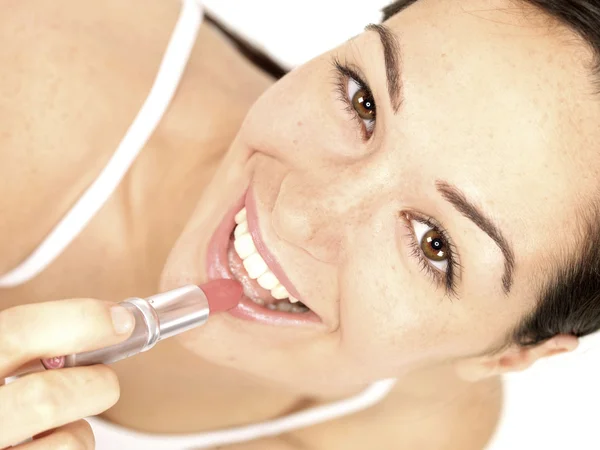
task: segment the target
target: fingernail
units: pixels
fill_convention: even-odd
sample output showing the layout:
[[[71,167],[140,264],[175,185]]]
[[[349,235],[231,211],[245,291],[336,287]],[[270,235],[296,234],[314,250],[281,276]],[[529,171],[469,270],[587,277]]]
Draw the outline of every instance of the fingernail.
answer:
[[[125,308],[121,306],[113,306],[110,310],[114,329],[117,334],[125,334],[132,330],[134,326],[134,318],[130,311]]]

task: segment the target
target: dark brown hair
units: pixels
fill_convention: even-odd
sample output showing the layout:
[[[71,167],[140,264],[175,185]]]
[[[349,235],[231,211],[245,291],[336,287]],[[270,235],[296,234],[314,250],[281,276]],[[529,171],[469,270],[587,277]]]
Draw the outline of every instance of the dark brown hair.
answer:
[[[508,335],[507,344],[515,343],[524,346],[536,345],[560,334],[574,335],[580,337],[590,334],[600,329],[600,205],[591,205],[581,215],[575,248],[566,256],[548,269],[544,277],[546,281],[540,286],[535,309],[523,318]],[[595,56],[594,67],[590,67],[590,74],[598,78],[592,81],[600,87],[600,15],[600,0],[521,0],[572,29],[581,36],[593,51]],[[418,0],[398,0],[383,9],[385,20],[414,4]]]

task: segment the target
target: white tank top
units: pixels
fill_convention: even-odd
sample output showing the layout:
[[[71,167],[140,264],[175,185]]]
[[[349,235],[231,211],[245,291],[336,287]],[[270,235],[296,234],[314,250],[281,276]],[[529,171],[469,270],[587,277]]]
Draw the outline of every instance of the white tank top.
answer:
[[[37,276],[57,258],[83,230],[114,192],[163,117],[176,91],[196,41],[203,15],[203,10],[199,0],[182,0],[182,8],[153,85],[147,98],[107,165],[74,205],[34,251],[17,267],[0,276],[0,288],[11,288],[25,283]],[[393,388],[396,380],[384,380],[374,384],[358,395],[345,400],[306,410],[270,421],[204,433],[181,436],[165,435],[153,435],[138,433],[96,418],[89,418],[96,436],[97,450],[132,449],[158,450],[201,449],[224,445],[228,445],[276,435],[331,420],[363,410],[381,401]]]

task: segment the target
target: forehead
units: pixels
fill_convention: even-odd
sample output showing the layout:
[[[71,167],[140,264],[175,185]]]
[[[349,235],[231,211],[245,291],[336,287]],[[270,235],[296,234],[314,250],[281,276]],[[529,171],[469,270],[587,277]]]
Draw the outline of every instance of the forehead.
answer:
[[[565,26],[554,23],[546,16],[522,2],[511,0],[421,0],[388,21],[387,25],[394,31],[401,44],[406,115],[421,112],[420,103],[425,102],[430,117],[441,120],[440,125],[458,129],[461,135],[472,136],[466,132],[476,130],[496,134],[510,129],[511,134],[502,136],[506,140],[520,142],[522,147],[536,147],[544,139],[549,140],[552,148],[572,147],[575,131],[582,142],[589,139],[597,129],[599,96],[595,94],[591,67],[594,57],[582,40]],[[571,159],[581,154],[571,152]],[[478,141],[482,136],[480,132],[475,134]],[[412,95],[416,102],[409,102]]]
[[[596,150],[600,141],[600,97],[594,94],[590,51],[578,36],[521,2],[465,0],[421,0],[388,21],[388,25],[398,37],[402,50],[402,72],[404,87],[404,100],[401,111],[390,128],[391,142],[402,142],[410,151],[401,155],[420,165],[419,177],[423,183],[432,184],[432,180],[443,178],[460,187],[495,218],[515,247],[518,262],[537,264],[541,250],[567,233],[573,233],[574,212],[596,189],[600,158]]]

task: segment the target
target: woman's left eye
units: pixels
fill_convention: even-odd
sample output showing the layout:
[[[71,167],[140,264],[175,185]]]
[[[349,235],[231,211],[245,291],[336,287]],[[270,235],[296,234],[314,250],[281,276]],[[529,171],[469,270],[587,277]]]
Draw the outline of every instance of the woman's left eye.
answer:
[[[364,134],[365,139],[369,139],[374,131],[377,114],[377,109],[373,95],[368,85],[359,74],[359,70],[343,64],[335,59],[333,63],[337,76],[337,90],[340,95],[340,99],[346,106],[348,111],[359,124]]]
[[[347,90],[348,100],[351,104],[352,108],[363,122],[368,133],[372,133],[375,125],[376,111],[376,107],[374,99],[371,93],[361,82],[356,80],[352,77],[348,77],[348,81]]]
[[[445,287],[447,294],[457,296],[457,285],[460,275],[459,271],[460,267],[458,252],[449,235],[441,224],[436,224],[434,219],[416,215],[416,213],[404,213],[404,224],[409,232],[407,236],[412,256],[416,258],[424,272],[433,277],[434,281]]]
[[[416,240],[423,255],[427,260],[427,262],[441,272],[447,275],[450,258],[449,251],[449,245],[439,231],[420,221],[416,220],[411,220],[411,224],[413,228]]]

